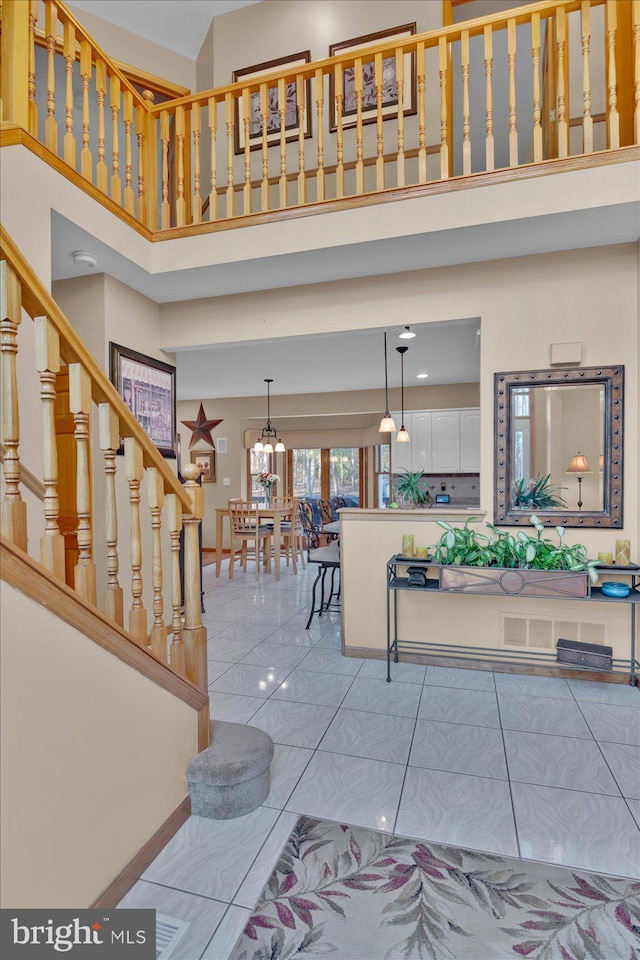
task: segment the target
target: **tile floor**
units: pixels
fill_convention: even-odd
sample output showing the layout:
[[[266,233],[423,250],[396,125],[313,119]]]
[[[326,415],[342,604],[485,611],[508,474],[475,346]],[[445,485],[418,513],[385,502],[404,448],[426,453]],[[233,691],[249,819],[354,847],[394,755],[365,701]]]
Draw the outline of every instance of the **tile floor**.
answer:
[[[341,657],[340,628],[336,614],[315,619],[309,632],[305,628],[313,571],[284,572],[281,581],[236,573],[232,582],[207,567],[204,577],[209,638],[209,676],[213,717],[251,723],[267,731],[276,743],[271,791],[264,805],[246,818],[220,822],[192,817],[167,845],[120,905],[147,906],[191,923],[171,960],[226,960],[255,903],[298,814],[308,814],[403,835],[619,875],[640,877],[640,693],[628,686],[408,664],[393,666],[393,684],[386,684],[383,662]]]

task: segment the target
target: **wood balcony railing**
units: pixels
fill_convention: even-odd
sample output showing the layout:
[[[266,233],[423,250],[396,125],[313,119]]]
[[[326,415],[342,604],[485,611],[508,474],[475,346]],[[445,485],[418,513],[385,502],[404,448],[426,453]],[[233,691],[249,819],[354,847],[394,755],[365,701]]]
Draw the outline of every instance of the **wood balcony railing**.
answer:
[[[3,143],[23,141],[152,239],[222,228],[268,216],[288,216],[422,193],[477,175],[536,175],[548,161],[607,162],[621,158],[620,149],[640,144],[640,0],[550,0],[289,68],[217,89],[153,104],[150,92],[142,96],[115,62],[107,57],[60,1],[44,0],[45,28],[37,20],[42,5],[34,0],[4,0],[2,32]]]
[[[35,365],[40,385],[43,496],[33,500],[41,518],[33,518],[41,529],[38,560],[53,579],[70,586],[83,601],[102,610],[108,620],[125,630],[142,649],[207,693],[206,629],[201,624],[199,526],[204,510],[203,489],[197,484],[198,467],[185,466],[186,483],[182,486],[32,270],[4,229],[0,226],[0,356],[2,388],[0,399],[3,485],[1,508],[1,534],[27,554],[27,504],[21,493],[20,424],[18,409],[21,393],[18,371],[26,372],[18,357],[23,310],[35,325]],[[128,498],[127,549],[131,605],[126,617],[121,579],[122,554],[119,542],[118,489]],[[92,461],[97,450],[102,454],[104,500],[95,503]],[[73,519],[68,537],[62,533],[61,499],[70,500]],[[102,544],[103,591],[97,589],[95,543]],[[146,611],[143,600],[143,583],[147,578],[152,588],[152,611]],[[181,533],[184,541],[184,597],[181,586],[180,554]],[[163,550],[171,558],[169,571],[163,570]],[[143,558],[142,541],[150,543],[150,556]],[[165,596],[170,597],[171,609],[165,613]],[[62,498],[62,484],[72,495]],[[117,457],[123,440],[125,457]],[[30,434],[36,432],[36,424],[30,423]],[[147,511],[141,502],[146,493]]]

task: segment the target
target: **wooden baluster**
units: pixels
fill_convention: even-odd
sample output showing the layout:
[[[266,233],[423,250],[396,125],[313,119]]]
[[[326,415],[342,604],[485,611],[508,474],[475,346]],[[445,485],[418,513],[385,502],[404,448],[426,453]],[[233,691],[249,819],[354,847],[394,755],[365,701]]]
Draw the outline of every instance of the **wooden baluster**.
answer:
[[[343,127],[344,88],[343,75],[343,69],[341,64],[335,65],[335,99],[336,121],[337,128],[336,135],[337,162],[336,169],[336,197],[344,197],[344,150]]]
[[[317,146],[316,199],[320,201],[325,200],[325,181],[324,158],[324,119],[323,115],[324,105],[324,77],[322,69],[317,69],[315,73],[315,89],[317,121],[317,130],[316,134]]]
[[[634,142],[640,145],[640,0],[633,0],[632,15],[632,21],[633,25],[632,29],[634,72]]]
[[[405,145],[404,122],[404,51],[400,49],[395,53],[396,67],[396,77],[398,108],[398,115],[397,119],[398,127],[397,181],[398,186],[405,186]]]
[[[138,219],[142,224],[147,224],[146,193],[146,187],[144,175],[146,159],[146,144],[145,132],[148,113],[143,106],[138,104],[136,107],[136,132],[138,151],[137,159],[138,163],[138,191],[137,214]]]
[[[140,513],[140,486],[143,476],[143,450],[136,439],[128,437],[124,439],[126,477],[129,487],[129,497],[131,517],[131,537],[132,605],[129,615],[129,632],[141,646],[147,647],[147,614],[142,601],[143,583],[141,574],[142,562],[142,551]]]
[[[50,2],[45,5],[45,28],[47,51],[47,117],[45,121],[45,144],[47,148],[56,154],[58,153],[58,136],[57,123],[55,119],[55,53],[57,37],[57,25],[58,9],[55,3]]]
[[[164,110],[161,113],[160,127],[161,132],[162,174],[161,229],[168,229],[170,225],[169,178],[169,154],[170,124],[168,111]]]
[[[485,158],[486,171],[492,171],[495,167],[495,153],[492,85],[493,65],[492,27],[488,25],[484,27],[484,57],[485,79],[485,111],[486,115]]]
[[[184,143],[185,139],[185,108],[179,105],[176,109],[175,121],[176,143],[175,155],[176,157],[176,226],[184,226],[186,222],[185,177]]]
[[[175,494],[168,494],[166,498],[167,508],[167,521],[171,544],[172,572],[171,582],[172,586],[172,639],[169,652],[171,667],[178,673],[184,676],[186,672],[185,651],[182,634],[183,623],[182,618],[182,597],[180,567],[180,536],[182,528],[182,507],[181,503]]]
[[[111,197],[120,207],[122,202],[122,184],[119,170],[120,166],[119,149],[119,121],[121,90],[119,77],[116,74],[110,77],[110,103],[112,118],[112,165],[111,188]]]
[[[96,571],[92,555],[91,494],[91,436],[90,431],[91,397],[91,381],[88,373],[81,363],[71,363],[69,367],[69,407],[74,419],[76,448],[76,511],[78,519],[76,534],[79,554],[74,573],[74,586],[77,593],[90,603],[96,605]]]
[[[143,92],[143,98],[148,108],[142,111],[144,138],[143,146],[144,166],[144,186],[145,226],[154,232],[158,227],[158,130],[159,122],[157,114],[151,112],[154,102],[154,93],[146,88]]]
[[[234,217],[234,180],[233,176],[234,172],[233,168],[234,160],[234,99],[231,93],[225,94],[225,117],[227,136],[227,178],[226,201],[226,217]]]
[[[75,36],[75,26],[70,22],[64,22],[64,42],[63,46],[65,65],[65,132],[63,140],[64,161],[75,169],[76,165],[76,143],[73,130],[74,126],[73,114],[74,110],[73,75],[73,68],[75,60],[76,45]]]
[[[29,131],[36,139],[38,135],[38,107],[36,97],[36,48],[35,39],[38,16],[38,0],[29,0],[29,66],[28,89],[29,104],[28,105]]]
[[[509,166],[514,167],[518,166],[518,145],[516,99],[516,82],[515,78],[516,58],[516,20],[511,18],[508,22],[507,35],[508,47],[509,101]]]
[[[442,36],[439,40],[439,79],[441,95],[440,100],[440,120],[441,134],[440,157],[440,178],[446,180],[449,176],[449,145],[448,122],[448,109],[447,105],[448,97],[448,55],[446,39]]]
[[[153,467],[146,470],[147,493],[151,515],[152,541],[153,624],[150,636],[150,644],[152,653],[162,661],[167,663],[167,632],[163,617],[163,572],[162,568],[161,515],[164,499],[164,483],[157,469]]]
[[[120,444],[119,419],[113,407],[108,403],[103,403],[98,406],[99,428],[99,444],[103,452],[105,479],[105,531],[107,551],[107,583],[104,595],[104,611],[108,617],[120,625],[124,626],[123,592],[118,579],[119,562],[117,546],[118,539],[117,507],[115,482],[116,470],[116,458]]]
[[[356,179],[356,194],[362,194],[364,190],[363,134],[363,119],[362,115],[363,107],[363,70],[361,58],[356,58],[354,64],[354,82],[356,105],[356,165],[355,169]]]
[[[106,63],[100,59],[96,59],[96,86],[98,109],[98,146],[96,170],[96,186],[106,194],[107,190],[108,175],[106,163],[105,134],[105,101],[107,86],[107,74]]]
[[[260,87],[260,93],[261,138],[262,160],[261,203],[261,211],[269,210],[270,202],[269,168],[268,161],[268,90],[267,86],[264,82]]]
[[[566,49],[566,16],[565,7],[560,7],[557,11],[556,28],[557,32],[556,51],[557,104],[556,109],[558,148],[558,158],[568,157],[568,121],[566,99],[565,55]]]
[[[206,629],[201,622],[201,582],[199,538],[198,533],[200,522],[204,514],[204,489],[196,483],[200,470],[196,464],[186,464],[182,471],[186,481],[184,488],[190,497],[192,506],[191,514],[184,517],[184,582],[185,586],[184,605],[185,620],[183,634],[186,657],[186,677],[203,690],[207,691],[207,660]]]
[[[418,96],[418,114],[419,136],[418,165],[418,182],[424,184],[427,180],[426,125],[426,101],[425,97],[426,79],[425,52],[424,43],[418,43],[416,52],[417,66]],[[378,116],[381,112],[379,108]]]
[[[533,79],[533,158],[534,162],[541,162],[543,158],[542,104],[541,97],[540,72],[540,51],[541,47],[540,14],[535,12],[532,16],[532,57]]]
[[[298,133],[298,196],[297,201],[299,205],[306,203],[305,147],[304,142],[306,122],[306,80],[301,76],[296,76],[296,90]]]
[[[590,0],[583,0],[581,7],[581,39],[583,74],[582,88],[583,92],[583,153],[593,153],[593,120],[591,110],[590,52],[591,32],[591,9]]]
[[[286,99],[287,87],[283,78],[278,79],[278,106],[280,125],[280,167],[279,190],[279,204],[280,208],[286,207],[288,202],[287,191],[287,183],[286,170],[287,166],[286,155],[286,120],[287,98]]]
[[[82,83],[83,99],[82,145],[81,156],[81,173],[85,179],[92,183],[93,179],[92,154],[90,148],[90,88],[92,73],[92,53],[90,43],[82,38],[81,45],[80,66]]]
[[[376,97],[376,191],[384,190],[385,186],[384,139],[383,128],[383,114],[382,110],[383,94],[383,61],[382,54],[375,54],[374,63],[374,81]]]
[[[461,70],[463,93],[462,122],[463,136],[462,154],[463,156],[463,175],[467,175],[471,174],[471,138],[469,90],[470,57],[469,48],[469,30],[463,30],[461,34]]]
[[[217,131],[217,100],[214,98],[209,98],[208,103],[208,121],[210,133],[210,183],[209,206],[209,220],[213,221],[218,219],[217,167],[216,147]]]
[[[134,213],[134,195],[132,183],[132,135],[133,113],[133,98],[132,94],[129,90],[125,89],[123,93],[123,115],[125,130],[125,174],[124,205],[125,211],[133,215]]]
[[[192,223],[201,223],[202,219],[201,174],[200,151],[201,127],[201,103],[193,103],[191,110],[192,122],[192,130],[194,153],[194,178],[192,200]]]
[[[20,459],[18,451],[20,436],[16,362],[18,350],[17,333],[21,318],[21,285],[16,275],[6,261],[0,261],[0,373],[2,442],[4,447],[3,472],[5,487],[1,510],[1,533],[22,550],[27,551],[27,525],[26,504],[22,499],[19,485],[20,479]]]
[[[55,327],[47,317],[39,317],[34,319],[36,366],[40,376],[43,419],[43,479],[45,490],[43,506],[45,518],[45,530],[40,542],[41,548],[41,562],[53,575],[64,581],[65,577],[65,556],[64,539],[60,532],[59,521],[58,469],[55,416],[56,386],[56,377],[60,369],[60,350],[59,335]]]
[[[605,13],[605,36],[607,59],[606,65],[607,87],[607,149],[616,149],[620,147],[619,118],[617,103],[616,43],[617,17],[616,0],[606,0]]]
[[[244,175],[243,198],[243,211],[245,215],[251,213],[251,162],[250,139],[251,107],[251,96],[248,89],[244,89],[241,96],[243,119],[244,145]]]

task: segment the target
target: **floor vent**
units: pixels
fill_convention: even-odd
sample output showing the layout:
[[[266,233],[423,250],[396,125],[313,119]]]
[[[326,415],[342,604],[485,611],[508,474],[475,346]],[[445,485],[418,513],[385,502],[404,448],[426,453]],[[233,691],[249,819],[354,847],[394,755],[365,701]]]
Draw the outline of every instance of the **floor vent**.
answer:
[[[533,649],[547,651],[555,650],[557,639],[562,638],[597,644],[608,644],[608,621],[573,621],[539,617],[528,617],[502,613],[500,617],[500,646],[504,648],[519,649]]]
[[[172,917],[158,912],[156,915],[156,960],[169,960],[172,954],[179,942],[183,937],[189,926],[189,922]]]

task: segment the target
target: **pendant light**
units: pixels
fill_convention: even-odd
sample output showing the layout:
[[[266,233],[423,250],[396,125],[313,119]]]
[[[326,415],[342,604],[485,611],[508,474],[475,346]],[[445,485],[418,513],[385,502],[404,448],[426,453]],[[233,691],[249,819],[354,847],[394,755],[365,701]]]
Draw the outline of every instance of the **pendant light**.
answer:
[[[270,385],[274,379],[266,377],[264,381],[267,385],[267,422],[265,427],[263,427],[260,438],[256,442],[253,447],[254,452],[263,452],[269,454],[276,452],[285,452],[286,448],[281,439],[277,436],[277,432],[270,422]]]
[[[412,339],[416,337],[415,333],[411,331],[410,326],[406,325],[403,332],[399,334],[399,338],[404,339]]]
[[[396,437],[396,442],[410,442],[410,437],[404,425],[404,355],[409,349],[406,345],[395,348],[400,355],[401,361],[401,428]]]
[[[387,335],[385,330],[384,336],[385,380],[385,414],[381,421],[379,428],[379,432],[384,433],[395,433],[397,429],[394,421],[389,412],[388,389],[388,375],[387,352]]]

